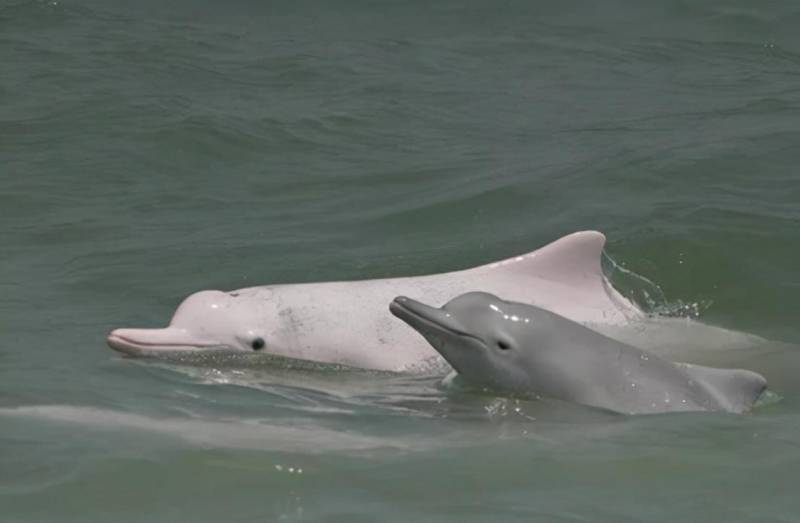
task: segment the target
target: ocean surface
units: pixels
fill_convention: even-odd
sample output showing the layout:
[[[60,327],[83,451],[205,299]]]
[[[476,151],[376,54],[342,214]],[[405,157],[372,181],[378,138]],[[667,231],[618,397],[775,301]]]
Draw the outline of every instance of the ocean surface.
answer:
[[[0,522],[568,522],[800,522],[800,265],[800,4],[794,1],[400,1],[0,0]],[[442,388],[438,376],[377,373],[324,367],[215,360],[191,363],[125,358],[106,347],[105,336],[113,327],[162,327],[185,296],[201,289],[233,289],[255,285],[416,275],[466,268],[530,251],[573,231],[593,228],[606,233],[609,277],[650,313],[687,318],[759,337],[752,348],[714,350],[710,364],[744,366],[764,373],[776,398],[745,415],[709,413],[628,417],[575,406]]]

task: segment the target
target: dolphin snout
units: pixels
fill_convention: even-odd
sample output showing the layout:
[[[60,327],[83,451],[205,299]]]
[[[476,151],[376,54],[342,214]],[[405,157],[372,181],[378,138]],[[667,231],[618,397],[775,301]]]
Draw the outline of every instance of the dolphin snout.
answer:
[[[431,330],[448,332],[454,334],[471,336],[455,317],[444,310],[430,306],[410,298],[403,296],[398,296],[390,304],[390,312],[394,315],[407,323],[416,330],[423,332],[430,332]]]
[[[136,329],[122,328],[113,330],[107,337],[107,343],[113,349],[126,354],[136,355],[147,352],[163,350],[197,350],[203,348],[212,347],[218,344],[193,335],[185,329],[170,327],[160,329]]]
[[[417,317],[428,318],[434,316],[441,311],[405,296],[398,296],[390,303],[389,308],[392,314],[405,321],[410,317]]]

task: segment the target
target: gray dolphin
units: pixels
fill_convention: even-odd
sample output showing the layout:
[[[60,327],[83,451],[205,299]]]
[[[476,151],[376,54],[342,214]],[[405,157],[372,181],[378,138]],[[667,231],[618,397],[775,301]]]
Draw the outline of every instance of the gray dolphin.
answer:
[[[766,387],[766,380],[759,374],[745,370],[721,369],[670,362],[632,346],[614,340],[554,313],[531,305],[505,301],[491,294],[480,292],[470,292],[456,297],[439,309],[405,297],[397,297],[390,305],[390,311],[420,333],[452,366],[466,381],[507,391],[545,396],[629,414],[687,411],[725,411],[739,413],[750,409]]]

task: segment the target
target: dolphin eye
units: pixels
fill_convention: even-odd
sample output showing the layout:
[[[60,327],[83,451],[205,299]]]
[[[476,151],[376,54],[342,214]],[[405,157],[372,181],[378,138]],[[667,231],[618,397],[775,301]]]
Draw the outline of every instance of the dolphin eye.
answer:
[[[497,342],[497,347],[502,350],[509,350],[511,347],[509,343],[501,340]]]
[[[265,345],[265,341],[261,337],[257,337],[259,338],[255,338],[251,343],[251,346],[253,350],[257,351],[263,349]]]

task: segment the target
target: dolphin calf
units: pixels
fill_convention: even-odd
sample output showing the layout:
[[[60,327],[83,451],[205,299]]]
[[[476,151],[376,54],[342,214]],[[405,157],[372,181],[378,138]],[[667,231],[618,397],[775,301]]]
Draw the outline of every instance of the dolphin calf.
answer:
[[[436,352],[409,327],[393,319],[386,309],[391,299],[401,294],[430,302],[443,303],[453,297],[471,290],[480,289],[551,310],[578,322],[594,325],[620,326],[644,316],[641,310],[615,290],[603,275],[600,262],[605,238],[600,232],[584,231],[565,236],[531,253],[466,270],[423,276],[359,281],[277,285],[247,288],[229,292],[210,290],[192,294],[180,304],[166,329],[116,329],[106,338],[110,347],[130,355],[153,355],[181,351],[260,351],[281,356],[373,369],[396,371],[412,370],[442,361]]]
[[[390,305],[390,311],[420,333],[452,366],[467,381],[497,389],[538,395],[630,414],[682,411],[725,411],[738,413],[748,410],[765,389],[766,381],[761,375],[745,370],[732,370],[673,363],[634,347],[612,339],[552,312],[533,305],[506,301],[485,292],[470,292],[454,298],[441,308],[435,308],[406,297],[397,297]]]

